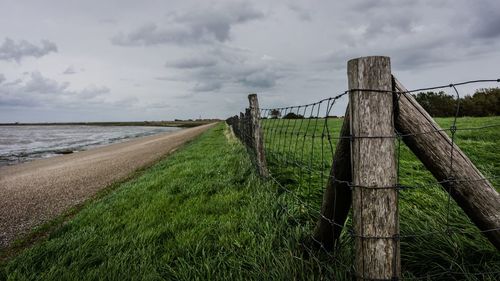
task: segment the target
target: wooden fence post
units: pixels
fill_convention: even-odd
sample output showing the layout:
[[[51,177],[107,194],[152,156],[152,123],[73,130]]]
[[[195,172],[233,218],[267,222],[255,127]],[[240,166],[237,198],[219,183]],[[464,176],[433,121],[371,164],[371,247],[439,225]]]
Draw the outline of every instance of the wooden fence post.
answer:
[[[396,128],[402,134],[411,135],[403,138],[404,142],[420,160],[436,179],[458,204],[495,247],[500,251],[500,195],[491,184],[460,149],[448,136],[432,118],[418,103],[411,94],[403,93],[398,100],[398,113],[395,119]],[[407,91],[401,83],[395,79],[395,90],[402,92]],[[451,166],[451,153],[453,153],[453,165]],[[434,132],[424,134],[421,132]]]
[[[357,280],[368,280],[372,279],[381,280],[399,279],[400,273],[398,198],[395,150],[393,110],[392,83],[390,61],[388,57],[375,56],[353,59],[348,62],[349,103],[351,122],[351,152],[353,187],[353,220],[355,236],[355,262]]]
[[[268,172],[265,154],[264,153],[263,133],[260,124],[260,112],[258,100],[256,94],[251,94],[248,96],[250,107],[250,117],[251,135],[253,147],[256,157],[256,161],[259,171],[260,176],[264,177],[268,177]]]
[[[245,125],[245,121],[244,123],[245,117],[244,113],[240,112],[239,123],[239,138],[244,144]]]
[[[245,108],[245,118],[244,122],[245,126],[245,139],[244,143],[248,146],[246,147],[252,147],[251,139],[252,131],[251,133],[250,114],[250,108]]]
[[[239,120],[237,115],[236,115],[232,117],[231,118],[231,123],[234,135],[235,134],[238,138],[239,136]]]
[[[327,250],[331,250],[335,245],[340,235],[348,215],[351,206],[352,194],[347,182],[352,182],[350,151],[350,142],[348,138],[350,134],[350,123],[349,106],[344,116],[343,124],[339,136],[341,137],[337,143],[332,165],[329,176],[323,196],[321,215],[316,226],[314,233],[314,238]]]

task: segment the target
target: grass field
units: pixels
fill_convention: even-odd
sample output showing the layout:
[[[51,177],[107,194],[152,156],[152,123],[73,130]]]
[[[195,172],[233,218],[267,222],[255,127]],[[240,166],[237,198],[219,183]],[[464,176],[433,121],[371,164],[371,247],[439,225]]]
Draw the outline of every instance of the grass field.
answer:
[[[53,231],[47,239],[17,255],[0,266],[0,280],[255,280],[300,280],[325,279],[350,280],[344,267],[335,264],[323,251],[308,248],[308,239],[316,222],[325,178],[321,171],[328,171],[331,158],[329,142],[323,138],[312,138],[305,141],[304,148],[294,146],[294,136],[289,135],[278,145],[271,135],[267,138],[269,167],[280,183],[294,192],[293,196],[272,182],[264,182],[258,178],[245,148],[227,133],[221,124],[133,180],[117,187],[115,191],[88,205],[71,220]],[[438,280],[498,280],[500,268],[500,254],[481,235],[452,201],[450,205],[449,222],[453,227],[468,230],[466,235],[459,233],[423,235],[431,231],[442,230],[448,216],[446,193],[437,186],[429,186],[425,188],[404,190],[400,193],[401,234],[423,234],[402,241],[401,248],[404,276],[410,279],[415,276],[452,271],[460,274],[441,276]],[[480,132],[458,131],[457,143],[486,176],[500,175],[500,156],[497,151],[500,134],[497,127]],[[401,182],[410,185],[432,182],[432,177],[411,153],[403,146],[401,150]],[[458,127],[473,127],[500,123],[500,118],[459,118]],[[352,242],[349,235],[342,235],[342,251],[337,256],[342,263],[350,264],[352,260]],[[332,119],[328,125],[337,135],[342,119]],[[438,119],[441,125],[449,127],[451,119]],[[270,120],[264,128],[278,125]],[[321,133],[320,126],[309,129]],[[298,163],[309,170],[296,169]],[[291,122],[279,126],[294,126]],[[489,272],[478,276],[477,272]],[[498,188],[498,180],[493,183]]]
[[[407,186],[424,186],[421,188],[400,190],[400,214],[401,234],[415,236],[401,239],[402,268],[406,279],[449,272],[456,272],[456,274],[435,277],[441,280],[498,280],[500,276],[500,253],[487,241],[452,199],[448,204],[448,196],[436,182],[433,177],[405,145],[402,141],[399,153],[399,167],[400,183]],[[280,183],[296,195],[298,204],[306,210],[299,223],[310,223],[317,220],[321,202],[322,191],[327,179],[337,139],[328,140],[327,134],[337,138],[343,119],[329,119],[327,123],[322,119],[308,119],[282,120],[264,120],[263,125],[265,136],[266,153],[271,172]],[[456,125],[458,130],[455,136],[455,141],[498,190],[500,170],[500,154],[498,150],[500,139],[500,131],[497,126],[479,130],[466,130],[500,123],[500,117],[485,117],[483,118],[458,118]],[[347,235],[342,235],[341,261],[345,264],[353,264],[353,240]],[[450,128],[454,118],[439,118],[435,120],[444,128]],[[349,219],[346,225],[351,226]]]

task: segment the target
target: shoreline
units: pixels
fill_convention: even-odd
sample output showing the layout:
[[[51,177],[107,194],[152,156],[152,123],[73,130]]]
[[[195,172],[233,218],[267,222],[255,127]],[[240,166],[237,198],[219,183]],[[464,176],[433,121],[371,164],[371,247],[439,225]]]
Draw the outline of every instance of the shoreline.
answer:
[[[214,123],[198,127],[134,139],[88,150],[81,152],[27,162],[16,165],[0,167],[0,220],[0,248],[6,248],[16,239],[63,213],[72,207],[82,203],[106,187],[125,178],[135,171],[147,166],[174,151],[187,142],[195,138],[217,123]]]
[[[123,131],[125,126],[110,126],[111,130],[101,128],[104,126],[90,125],[38,125],[34,126],[25,124],[0,127],[0,133],[5,128],[16,128],[13,130],[28,128],[56,138],[54,142],[46,142],[42,139],[40,144],[33,146],[32,143],[39,143],[37,139],[29,143],[24,142],[25,145],[18,145],[11,139],[7,139],[7,144],[0,143],[0,167],[9,166],[13,166],[41,159],[56,157],[68,154],[78,153],[97,148],[155,135],[166,133],[172,133],[186,128],[181,127],[153,126],[130,126],[133,131]],[[16,136],[18,142],[23,143],[24,138],[29,139],[31,135],[24,135],[20,134]],[[79,131],[82,129],[91,128],[89,132],[94,132],[85,134],[86,131]],[[63,131],[57,132],[52,130],[59,130],[61,127]],[[100,131],[95,131],[97,127]],[[106,132],[115,132],[108,134]],[[9,134],[9,130],[5,133]]]
[[[173,127],[190,128],[194,127],[208,124],[221,121],[217,119],[208,119],[206,120],[189,120],[167,121],[128,121],[92,122],[46,122],[42,123],[24,122],[0,123],[0,126],[63,126],[67,125],[74,126],[141,126],[164,127]]]

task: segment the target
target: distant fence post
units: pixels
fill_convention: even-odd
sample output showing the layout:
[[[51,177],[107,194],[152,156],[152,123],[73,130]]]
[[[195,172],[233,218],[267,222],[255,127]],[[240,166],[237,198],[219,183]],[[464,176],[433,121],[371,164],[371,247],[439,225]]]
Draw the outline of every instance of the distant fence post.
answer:
[[[399,279],[400,273],[398,197],[397,185],[397,174],[395,152],[393,107],[392,86],[390,58],[378,56],[353,59],[348,62],[349,106],[350,110],[352,175],[353,179],[353,220],[355,236],[355,262],[357,280],[384,280]]]
[[[251,138],[252,132],[251,133],[250,115],[250,108],[245,108],[244,120],[245,132],[245,138],[244,143],[248,146],[246,147],[250,147],[252,146],[251,142]]]
[[[233,131],[238,138],[239,138],[240,133],[239,124],[239,120],[237,115],[236,115],[232,117],[232,125]]]
[[[266,158],[264,152],[263,133],[259,123],[260,117],[260,111],[259,106],[258,99],[256,94],[251,94],[248,96],[250,108],[250,116],[251,136],[252,140],[251,142],[256,155],[256,161],[259,171],[260,176],[265,177],[269,176],[267,168]]]
[[[240,133],[239,130],[239,121],[238,116],[234,115],[236,116],[229,117],[231,118],[226,119],[226,123],[230,126],[235,136],[239,138]]]
[[[239,120],[239,126],[238,124],[239,130],[239,138],[244,144],[245,132],[245,124],[244,119],[245,121],[245,117],[244,113],[240,112]]]

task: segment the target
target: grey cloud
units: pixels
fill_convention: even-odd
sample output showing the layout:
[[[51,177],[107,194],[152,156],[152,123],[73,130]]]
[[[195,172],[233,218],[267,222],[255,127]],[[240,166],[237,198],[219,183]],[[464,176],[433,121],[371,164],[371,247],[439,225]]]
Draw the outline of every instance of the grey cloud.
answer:
[[[93,104],[106,104],[107,102],[103,96],[111,91],[106,87],[90,86],[78,91],[70,90],[69,83],[65,82],[61,83],[49,78],[45,77],[39,72],[32,72],[26,80],[18,79],[13,82],[4,83],[0,83],[0,106],[4,107],[11,106],[20,106],[25,107],[44,106],[69,107]]]
[[[189,93],[187,94],[177,95],[173,97],[176,99],[182,100],[191,99],[196,96],[195,95],[194,93]]]
[[[214,58],[208,57],[190,57],[192,58],[187,58],[181,59],[171,62],[167,62],[166,65],[168,67],[183,69],[204,68],[213,66],[217,64],[217,62]]]
[[[0,74],[0,84],[1,84],[6,80],[5,76],[1,73]]]
[[[87,87],[77,93],[77,94],[80,98],[87,99],[91,99],[100,96],[104,94],[110,93],[110,89],[106,87],[100,87],[93,85],[88,87]]]
[[[166,43],[177,43],[182,44],[192,42],[196,39],[201,42],[205,38],[197,38],[187,29],[181,26],[172,26],[165,28],[158,27],[158,25],[154,23],[148,23],[127,34],[121,33],[112,37],[111,42],[116,45],[127,46],[156,45]]]
[[[263,71],[257,71],[244,76],[240,81],[242,83],[246,86],[253,89],[258,88],[256,89],[270,88],[274,87],[276,85],[276,81],[280,78],[277,74],[271,71],[265,70]]]
[[[187,79],[178,77],[170,76],[160,76],[158,77],[154,77],[155,80],[164,81],[181,82],[185,82],[185,80]]]
[[[36,100],[24,99],[14,96],[0,95],[0,107],[32,107],[37,106],[39,105]]]
[[[15,80],[3,83],[3,86],[12,86],[17,85],[23,82],[21,79],[17,79]]]
[[[99,19],[99,23],[106,24],[116,24],[118,21],[116,19],[112,18],[101,18],[103,19]]]
[[[43,94],[56,94],[65,93],[65,90],[68,88],[69,84],[68,82],[59,83],[56,81],[45,77],[39,72],[32,72],[30,78],[31,79],[27,81],[23,88],[24,91],[29,92],[33,92]]]
[[[223,85],[221,81],[205,81],[203,82],[199,82],[193,87],[193,91],[198,92],[209,92],[221,89]]]
[[[13,40],[6,37],[2,45],[0,45],[0,60],[20,62],[24,57],[32,57],[39,58],[48,54],[52,52],[57,52],[58,50],[56,44],[50,41],[46,40],[41,40],[41,46],[37,46],[25,40],[18,41],[17,43]]]
[[[378,22],[378,24],[368,24],[363,32],[365,39],[369,40],[375,37],[384,35],[393,36],[400,34],[415,34],[415,29],[417,17],[410,15],[394,15]],[[380,17],[385,17],[386,15],[384,14]]]
[[[146,110],[157,109],[161,109],[172,108],[172,106],[170,103],[157,101],[158,102],[150,102],[143,104],[142,103],[142,108],[145,108]]]
[[[464,60],[494,52],[499,48],[499,42],[488,42],[489,39],[500,36],[500,3],[492,1],[481,1],[474,4],[462,1],[456,1],[454,9],[450,10],[448,5],[443,5],[444,1],[438,1],[434,6],[425,8],[417,6],[415,1],[387,1],[357,1],[351,9],[345,12],[343,19],[351,24],[345,26],[345,30],[339,35],[341,43],[337,45],[336,49],[318,57],[314,61],[325,67],[337,69],[345,68],[346,61],[351,58],[370,55],[384,55],[389,56],[393,59],[395,67],[401,70],[423,67],[429,67],[442,66],[454,61]],[[349,19],[358,14],[362,6],[365,12],[364,17],[358,17],[354,25]],[[491,12],[482,11],[485,9]]]
[[[265,15],[246,2],[231,3],[220,5],[215,5],[204,9],[200,8],[181,15],[172,15],[170,22],[167,24],[148,23],[128,33],[120,33],[111,38],[111,42],[116,45],[129,46],[144,46],[162,44],[186,44],[220,42],[224,42],[230,40],[230,32],[233,25],[240,24],[257,19],[261,18]]]
[[[470,31],[474,38],[484,38],[482,39],[495,38],[500,37],[500,2],[495,0],[491,1],[480,1],[474,2],[475,8],[474,18],[471,27]]]
[[[291,10],[296,13],[299,19],[303,21],[310,21],[312,20],[312,16],[311,11],[294,4],[289,4],[288,7]]]
[[[166,81],[172,81],[172,78],[168,77],[164,77],[158,76],[160,77],[154,77],[155,80]]]
[[[66,68],[62,73],[63,74],[69,75],[77,73],[73,66],[70,66]]]
[[[496,15],[498,16],[495,18],[485,19],[487,20],[483,21],[481,25],[477,26],[476,32],[476,36],[482,38],[492,38],[499,37],[500,35],[500,15]]]
[[[180,60],[187,63],[181,65],[191,67],[180,67],[185,69],[185,81],[193,81],[196,85],[191,89],[195,92],[211,92],[230,87],[236,87],[243,91],[253,91],[273,88],[277,83],[278,80],[289,74],[291,67],[285,65],[274,59],[265,56],[259,57],[246,50],[221,46],[218,47],[204,53],[191,57]]]
[[[355,0],[350,2],[349,4],[353,10],[366,12],[376,10],[387,11],[387,9],[399,9],[417,5],[419,1],[409,0]],[[440,2],[439,0],[429,0],[425,1],[425,5],[430,5]]]
[[[107,102],[108,105],[114,106],[120,108],[125,108],[130,107],[139,103],[139,99],[135,97],[126,97],[128,98],[123,98],[118,100],[112,101]]]
[[[318,57],[315,62],[336,70],[345,69],[347,61],[353,58],[372,55],[378,55],[389,56],[393,62],[393,66],[402,70],[427,66],[447,63],[454,59],[455,54],[444,52],[447,48],[439,43],[447,44],[447,42],[430,40],[425,42],[401,41],[395,41],[391,45],[383,44],[380,40],[380,45],[368,46],[346,46]]]

